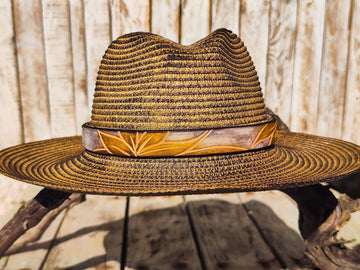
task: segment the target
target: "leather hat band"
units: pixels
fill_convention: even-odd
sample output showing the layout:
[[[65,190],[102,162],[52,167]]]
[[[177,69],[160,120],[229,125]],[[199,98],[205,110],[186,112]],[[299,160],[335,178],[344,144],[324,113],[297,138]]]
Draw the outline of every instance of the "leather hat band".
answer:
[[[138,157],[185,156],[204,155],[239,152],[269,147],[274,143],[276,135],[277,125],[277,121],[272,121],[264,124],[253,126],[238,127],[204,130],[174,131],[145,131],[139,132],[104,129],[99,129],[87,123],[83,125],[83,145],[85,149],[94,152],[119,156]]]

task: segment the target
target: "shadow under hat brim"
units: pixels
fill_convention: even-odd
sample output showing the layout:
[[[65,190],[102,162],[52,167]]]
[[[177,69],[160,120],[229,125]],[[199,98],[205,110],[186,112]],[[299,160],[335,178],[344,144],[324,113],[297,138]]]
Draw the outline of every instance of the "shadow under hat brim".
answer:
[[[273,147],[262,150],[230,154],[192,157],[158,158],[132,158],[103,155],[84,150],[80,136],[53,139],[24,144],[8,148],[0,152],[0,173],[25,182],[63,191],[109,195],[160,195],[254,191],[289,188],[334,180],[353,174],[360,171],[360,147],[354,144],[340,140],[298,133],[279,131],[277,141]]]

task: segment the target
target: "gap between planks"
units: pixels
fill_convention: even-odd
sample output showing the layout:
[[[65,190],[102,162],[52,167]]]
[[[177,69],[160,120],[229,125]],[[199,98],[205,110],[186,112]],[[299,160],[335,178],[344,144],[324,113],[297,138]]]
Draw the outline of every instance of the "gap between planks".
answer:
[[[88,196],[88,200],[70,210],[61,227],[57,225],[53,230],[58,231],[53,248],[48,250],[40,250],[43,254],[38,256],[38,266],[46,259],[42,269],[63,269],[67,267],[85,267],[82,269],[94,269],[99,266],[106,267],[114,267],[128,270],[143,266],[163,265],[164,269],[179,269],[175,267],[188,267],[184,269],[217,269],[222,266],[233,266],[237,269],[249,269],[240,267],[242,263],[238,253],[232,251],[246,243],[236,242],[239,238],[235,233],[237,228],[239,234],[254,236],[264,228],[256,227],[249,221],[248,214],[244,209],[242,204],[257,199],[264,201],[268,204],[272,200],[278,200],[279,196],[260,192],[251,194],[203,195],[156,197],[133,197],[127,202],[125,197]],[[282,256],[283,264],[278,263],[278,255],[274,255],[269,248],[268,233],[261,239],[257,236],[254,250],[256,258],[249,255],[257,270],[265,263],[269,269],[279,269],[283,266],[293,263],[288,253]],[[28,259],[36,260],[35,252],[39,252],[38,248],[30,253],[24,253],[10,256],[6,269],[18,269],[20,261],[24,262]],[[34,261],[21,264],[21,268],[28,268],[33,269]],[[273,204],[275,209],[281,207],[279,202]],[[54,231],[48,240],[54,239]],[[237,247],[229,246],[228,243],[237,245]],[[126,248],[124,252],[122,242]],[[125,234],[127,239],[122,239]],[[39,243],[44,243],[42,238]]]

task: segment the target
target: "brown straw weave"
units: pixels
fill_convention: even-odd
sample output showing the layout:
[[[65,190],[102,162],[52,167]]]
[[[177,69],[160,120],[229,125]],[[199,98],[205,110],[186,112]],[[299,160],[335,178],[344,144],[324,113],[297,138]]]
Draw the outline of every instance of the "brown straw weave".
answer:
[[[340,140],[330,139],[295,133],[279,132],[278,144],[270,150],[213,156],[181,158],[121,158],[113,156],[105,156],[89,152],[83,152],[80,137],[70,137],[30,143],[14,147],[1,152],[0,161],[1,172],[9,176],[23,181],[61,190],[100,194],[144,195],[204,193],[279,189],[312,184],[321,181],[335,180],[359,170],[360,156],[360,149],[352,144]]]
[[[206,38],[190,46],[182,46],[159,36],[147,33],[135,33],[126,35],[114,41],[105,53],[100,66],[97,79],[91,122],[95,127],[128,130],[157,130],[206,129],[259,124],[268,120],[256,71],[249,55],[244,45],[236,35],[226,31],[215,31]]]
[[[275,143],[268,147],[249,151],[193,156],[151,157],[126,157],[85,150],[80,136],[60,138],[23,144],[0,151],[0,173],[19,180],[59,190],[98,194],[137,195],[183,194],[248,191],[289,188],[338,179],[360,171],[360,146],[340,140],[278,130]],[[150,33],[134,33],[120,37],[111,44],[101,63],[97,80],[91,122],[87,124],[94,128],[104,130],[108,129],[134,132],[226,129],[230,127],[256,126],[267,122],[273,118],[266,113],[258,78],[248,53],[241,40],[225,28],[214,32],[204,39],[190,46],[182,46]]]

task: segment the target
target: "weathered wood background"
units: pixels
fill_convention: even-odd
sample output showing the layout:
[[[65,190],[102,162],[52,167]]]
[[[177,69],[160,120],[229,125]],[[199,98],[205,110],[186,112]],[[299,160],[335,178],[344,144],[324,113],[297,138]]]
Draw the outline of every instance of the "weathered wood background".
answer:
[[[104,52],[111,41],[122,34],[135,31],[151,31],[183,44],[190,44],[204,37],[213,30],[224,26],[239,35],[248,48],[257,69],[267,106],[280,115],[293,131],[297,131],[342,138],[360,144],[360,21],[360,0],[287,0],[135,0],[0,0],[0,128],[0,148],[41,139],[79,134],[81,125],[89,119],[98,65]],[[8,211],[22,199],[21,195],[29,186],[0,176],[0,196],[2,203],[0,210],[0,219],[4,218]]]
[[[359,143],[360,82],[360,0],[326,1],[268,0],[264,1],[208,0],[181,1],[177,0],[31,0],[0,0],[1,35],[0,66],[1,96],[0,147],[47,138],[79,134],[81,124],[88,120],[90,111],[98,65],[105,50],[112,40],[122,34],[134,31],[149,31],[160,34],[183,44],[189,44],[204,37],[213,30],[222,27],[230,29],[242,38],[254,60],[268,106],[277,112],[292,130],[342,138]]]

